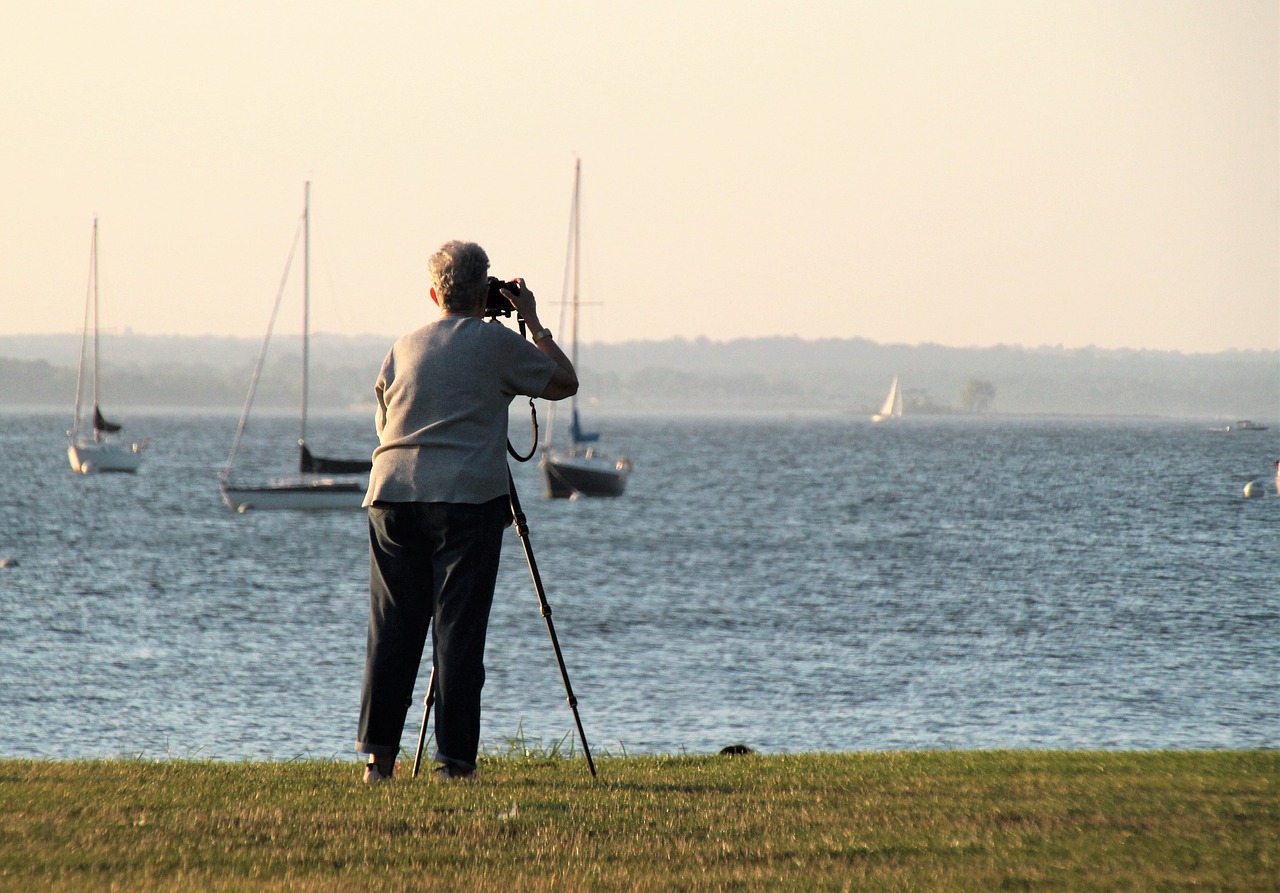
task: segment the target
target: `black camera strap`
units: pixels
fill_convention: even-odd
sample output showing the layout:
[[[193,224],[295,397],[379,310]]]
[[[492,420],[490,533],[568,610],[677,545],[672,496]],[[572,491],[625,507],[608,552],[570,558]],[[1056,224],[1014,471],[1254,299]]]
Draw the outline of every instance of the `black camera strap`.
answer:
[[[508,453],[515,459],[520,462],[526,462],[530,460],[536,452],[538,443],[538,425],[536,413],[536,407],[534,403],[534,399],[530,396],[529,403],[531,414],[532,436],[532,443],[529,451],[527,455],[522,455],[516,451],[508,438],[507,445]]]
[[[493,277],[489,277],[489,305],[486,310],[490,323],[499,324],[496,316],[500,314],[508,318],[514,309],[504,298],[499,299],[503,306],[498,308],[498,299],[494,298],[500,288],[515,286],[515,282],[505,283]],[[528,462],[536,453],[538,441],[538,425],[534,400],[531,396],[529,401],[532,429],[532,443],[528,455],[522,455],[516,451],[508,438],[507,445],[507,452],[519,462]],[[517,312],[517,322],[521,337],[527,337],[526,321]]]

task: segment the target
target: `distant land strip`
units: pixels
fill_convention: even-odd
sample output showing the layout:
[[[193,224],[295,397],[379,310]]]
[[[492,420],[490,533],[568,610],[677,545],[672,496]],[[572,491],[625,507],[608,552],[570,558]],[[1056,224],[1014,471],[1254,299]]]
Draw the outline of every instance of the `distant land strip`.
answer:
[[[1002,347],[954,348],[935,345],[885,345],[861,339],[808,340],[780,337],[719,342],[702,339],[583,345],[581,349],[582,398],[596,413],[659,412],[808,412],[869,414],[879,407],[895,374],[900,377],[908,415],[977,413],[1184,417],[1211,420],[1280,420],[1280,351],[1233,351],[1211,354],[1124,350]],[[102,399],[114,409],[172,407],[238,409],[243,401],[261,344],[252,339],[114,334],[102,336]],[[79,335],[0,336],[0,407],[70,407],[75,398]],[[392,339],[380,336],[317,335],[312,339],[311,406],[331,410],[368,408],[378,368]],[[298,405],[301,346],[297,337],[274,340],[255,401],[257,406],[286,408]]]

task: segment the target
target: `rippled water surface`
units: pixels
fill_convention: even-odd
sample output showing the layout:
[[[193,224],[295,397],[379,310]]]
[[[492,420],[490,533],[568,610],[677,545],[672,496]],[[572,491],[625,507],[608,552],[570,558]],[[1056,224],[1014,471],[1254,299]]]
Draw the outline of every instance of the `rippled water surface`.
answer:
[[[738,741],[767,752],[917,748],[1254,748],[1280,745],[1280,498],[1242,499],[1244,482],[1273,474],[1279,432],[1223,434],[1189,421],[911,419],[885,427],[850,419],[595,419],[611,446],[630,455],[636,471],[622,500],[546,501],[532,466],[517,466],[515,475],[588,739],[597,752],[707,752]],[[0,556],[17,562],[0,570],[0,756],[193,756],[229,759],[347,755],[354,740],[367,611],[367,544],[363,514],[229,513],[219,501],[216,476],[235,432],[233,415],[140,416],[128,420],[152,444],[139,475],[78,477],[66,466],[63,418],[56,414],[0,414]],[[519,541],[510,534],[490,632],[484,736],[497,749],[518,734],[552,744],[571,733],[572,719]],[[371,449],[369,418],[345,415],[315,421],[312,440],[334,453]],[[291,440],[294,421],[279,417],[252,429],[245,447]],[[421,704],[411,710],[404,745],[412,750]]]

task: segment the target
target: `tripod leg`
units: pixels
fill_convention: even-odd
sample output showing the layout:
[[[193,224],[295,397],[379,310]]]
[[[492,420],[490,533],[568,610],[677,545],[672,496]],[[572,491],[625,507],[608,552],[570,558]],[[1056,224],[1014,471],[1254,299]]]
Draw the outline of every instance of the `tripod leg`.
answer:
[[[416,778],[418,775],[425,743],[428,720],[435,694],[435,668],[433,663],[432,671],[430,676],[424,703],[424,712],[420,728],[412,772],[412,777]]]
[[[591,775],[596,778],[597,774],[579,714],[576,697],[573,693],[560,646],[551,617],[552,613],[540,576],[528,534],[528,525],[520,505],[514,482],[509,470],[510,499],[515,527],[521,541],[539,601],[541,613],[546,624],[566,693],[568,703],[573,715],[578,734]]]

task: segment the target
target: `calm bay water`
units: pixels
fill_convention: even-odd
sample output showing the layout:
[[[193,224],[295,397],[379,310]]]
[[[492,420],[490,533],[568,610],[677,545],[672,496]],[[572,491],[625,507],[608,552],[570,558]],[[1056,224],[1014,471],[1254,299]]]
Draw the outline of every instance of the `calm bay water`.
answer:
[[[595,419],[610,445],[634,459],[635,473],[622,500],[545,501],[532,463],[514,468],[534,547],[589,741],[597,752],[708,752],[738,741],[765,752],[923,748],[1271,748],[1280,743],[1280,498],[1242,499],[1244,482],[1273,474],[1280,432],[1216,434],[1197,421],[908,419],[887,427],[851,417],[770,419]],[[363,514],[230,513],[219,500],[216,477],[234,435],[234,415],[134,415],[126,420],[152,444],[139,475],[79,477],[67,468],[62,414],[0,414],[0,555],[18,562],[0,573],[0,756],[270,758],[347,756],[354,740],[367,611],[367,546]],[[518,539],[510,532],[491,626],[484,736],[493,748],[519,733],[549,745],[571,733],[572,719]],[[316,419],[311,439],[322,451],[358,453],[372,449],[371,421],[363,415]],[[295,420],[282,417],[258,422],[245,445],[250,463],[292,442]],[[426,673],[422,674],[403,744],[412,750]],[[516,415],[511,429],[520,449],[527,434]]]

